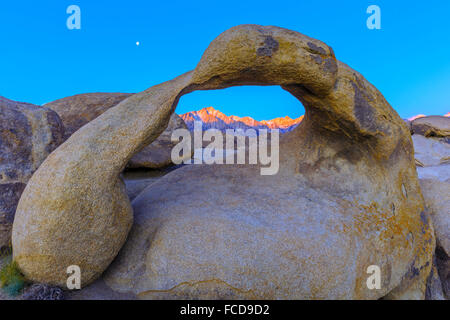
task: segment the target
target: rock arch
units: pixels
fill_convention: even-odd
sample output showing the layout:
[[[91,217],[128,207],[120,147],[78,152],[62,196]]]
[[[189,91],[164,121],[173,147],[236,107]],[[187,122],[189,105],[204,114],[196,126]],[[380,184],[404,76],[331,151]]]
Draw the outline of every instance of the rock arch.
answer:
[[[81,266],[83,286],[92,282],[107,268],[125,242],[133,220],[133,210],[126,194],[120,174],[128,160],[145,145],[157,138],[164,129],[181,96],[195,90],[216,89],[239,85],[279,85],[299,99],[305,107],[306,115],[301,125],[283,138],[280,148],[280,172],[270,180],[280,188],[271,192],[295,193],[297,199],[304,200],[300,191],[313,196],[314,208],[325,212],[320,214],[303,207],[296,212],[297,201],[292,203],[294,217],[300,217],[305,224],[308,219],[317,219],[312,227],[329,234],[325,241],[335,240],[338,245],[349,243],[349,250],[334,248],[331,242],[326,246],[317,242],[316,248],[322,253],[313,261],[320,265],[321,277],[305,265],[312,282],[293,290],[288,283],[290,278],[273,280],[278,289],[259,281],[265,274],[260,270],[253,270],[255,276],[246,282],[221,269],[224,279],[215,279],[219,285],[181,288],[175,294],[169,286],[178,287],[178,283],[156,279],[143,279],[141,275],[125,275],[125,270],[133,269],[131,260],[147,255],[136,248],[138,241],[149,241],[135,229],[108,278],[110,285],[118,290],[129,290],[142,294],[156,291],[175,296],[189,297],[192,292],[201,297],[211,297],[210,292],[245,292],[261,292],[262,298],[378,298],[390,292],[394,296],[412,295],[419,298],[424,292],[424,279],[429,271],[434,242],[433,233],[424,208],[415,170],[411,139],[407,127],[378,90],[361,75],[336,59],[333,50],[322,42],[283,28],[252,25],[242,25],[227,30],[211,43],[194,70],[130,97],[82,128],[48,157],[29,182],[19,203],[13,229],[14,258],[28,278],[32,280],[65,286],[67,266],[75,264]],[[364,289],[366,263],[378,263],[385,275],[382,290],[375,292]],[[246,182],[264,187],[269,181],[252,175],[251,168],[242,168]],[[139,197],[133,203],[135,214],[145,217],[148,201]],[[343,262],[336,262],[339,267],[326,265],[327,259],[345,258],[352,272],[341,276]],[[179,183],[182,177],[170,174],[165,180]],[[324,287],[335,275],[335,286],[328,289]],[[232,175],[229,168],[220,167],[225,175]],[[298,254],[311,253],[313,245]],[[271,208],[264,206],[258,210],[267,213]],[[301,246],[305,239],[296,239],[296,245]],[[145,261],[133,261],[145,268]],[[200,170],[194,166],[183,171]],[[269,264],[268,270],[281,266]],[[139,254],[129,255],[136,249]],[[225,185],[233,182],[225,179]]]

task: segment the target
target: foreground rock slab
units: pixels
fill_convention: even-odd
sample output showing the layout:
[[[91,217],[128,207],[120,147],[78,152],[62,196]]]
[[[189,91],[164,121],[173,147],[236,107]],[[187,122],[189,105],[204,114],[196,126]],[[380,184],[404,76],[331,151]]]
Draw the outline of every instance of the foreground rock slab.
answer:
[[[65,285],[67,265],[81,266],[83,287],[97,279],[114,258],[124,243],[131,226],[133,208],[136,222],[122,251],[104,277],[106,284],[116,292],[135,295],[141,298],[197,298],[348,299],[406,298],[423,299],[432,264],[435,241],[431,220],[426,213],[414,165],[414,153],[409,129],[376,88],[360,74],[336,59],[332,49],[322,42],[286,29],[253,25],[241,25],[226,31],[211,43],[195,70],[126,99],[77,131],[69,140],[50,155],[29,182],[19,203],[13,230],[14,258],[29,279]],[[280,85],[303,103],[306,109],[304,120],[296,129],[285,135],[280,143],[280,170],[273,176],[261,176],[258,166],[186,166],[168,174],[148,187],[130,205],[120,174],[132,156],[164,131],[180,97],[195,90],[220,89],[236,85]],[[383,276],[380,290],[370,290],[367,286],[367,267],[378,265]]]
[[[448,256],[450,256],[450,183],[436,180],[426,179],[421,179],[420,183],[427,207],[431,213],[437,241],[438,243],[443,249]]]
[[[64,98],[47,104],[45,106],[57,112],[60,116],[66,128],[66,139],[83,126],[96,118],[109,109],[131,96],[133,94],[127,93],[86,93]],[[128,167],[135,168],[160,168],[168,166],[172,164],[171,157],[171,151],[174,145],[171,141],[171,135],[174,130],[179,129],[187,129],[187,127],[182,119],[178,115],[173,114],[165,131],[153,142],[138,153],[134,155],[128,164]]]
[[[17,204],[28,180],[48,155],[63,142],[64,128],[60,119],[57,114],[49,109],[26,103],[18,102],[0,97],[0,248],[7,246],[11,241],[11,232]]]

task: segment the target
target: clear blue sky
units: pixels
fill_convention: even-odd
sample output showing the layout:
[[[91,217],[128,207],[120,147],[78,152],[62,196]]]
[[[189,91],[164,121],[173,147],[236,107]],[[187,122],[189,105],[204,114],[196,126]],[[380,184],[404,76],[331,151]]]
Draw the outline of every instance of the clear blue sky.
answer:
[[[41,104],[74,94],[90,92],[137,92],[193,69],[210,42],[223,31],[235,25],[247,23],[287,27],[323,41],[333,47],[338,58],[360,72],[381,91],[403,118],[419,114],[444,114],[450,111],[450,1],[444,0],[415,1],[411,0],[355,0],[337,1],[333,0],[255,1],[238,0],[218,1],[172,0],[168,1],[138,0],[116,1],[106,0],[10,1],[2,0],[0,6],[0,95],[11,99]],[[242,116],[249,115],[259,120],[288,115],[295,118],[303,113],[303,108],[298,101],[278,87],[241,87],[222,90],[192,93],[181,99],[177,112],[182,113],[212,105],[227,114]],[[382,16],[382,30],[368,30],[366,8],[372,4],[380,5]],[[68,30],[66,9],[71,3],[81,7],[81,30]]]

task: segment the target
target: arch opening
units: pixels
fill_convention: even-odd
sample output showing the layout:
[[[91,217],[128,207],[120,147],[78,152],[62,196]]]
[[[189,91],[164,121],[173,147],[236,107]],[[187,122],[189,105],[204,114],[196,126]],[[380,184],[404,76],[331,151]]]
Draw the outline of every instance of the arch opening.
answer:
[[[212,107],[228,117],[240,117],[238,118],[250,117],[259,122],[288,117],[291,119],[296,119],[303,115],[305,111],[304,107],[298,99],[279,86],[238,86],[215,90],[201,90],[192,92],[181,97],[176,108],[175,112],[180,115],[195,112],[205,108]]]

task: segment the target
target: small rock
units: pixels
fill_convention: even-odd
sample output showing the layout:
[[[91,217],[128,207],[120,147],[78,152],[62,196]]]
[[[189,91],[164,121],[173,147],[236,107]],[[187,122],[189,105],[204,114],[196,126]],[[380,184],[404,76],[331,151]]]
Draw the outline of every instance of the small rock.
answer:
[[[442,248],[441,248],[439,244],[436,249],[436,263],[440,279],[442,284],[442,288],[446,299],[450,300],[450,259],[449,257]]]
[[[448,183],[436,180],[424,179],[420,179],[420,183],[426,206],[431,214],[435,231],[437,241],[447,254],[450,255],[450,183]]]
[[[436,259],[434,259],[433,264],[427,283],[426,297],[424,298],[427,300],[445,300],[445,298],[441,281],[436,265]]]
[[[102,275],[121,249],[121,253],[105,275],[105,283],[115,291],[133,293],[142,298],[189,298],[346,299],[377,299],[395,291],[394,297],[424,298],[434,250],[434,235],[430,220],[425,212],[412,154],[413,148],[408,128],[379,91],[360,74],[336,59],[332,49],[324,43],[293,31],[271,26],[241,25],[222,33],[207,48],[195,70],[130,97],[74,133],[70,139],[54,152],[32,177],[19,204],[13,229],[13,255],[24,275],[33,281],[64,285],[67,279],[66,266],[76,264],[82,269],[82,286],[87,286]],[[280,142],[280,158],[270,176],[257,166],[196,165],[186,166],[168,174],[152,184],[130,204],[121,175],[129,159],[164,131],[181,96],[194,90],[218,89],[245,84],[279,85],[302,101],[308,115],[296,129],[285,134]],[[380,291],[367,288],[367,267],[376,264],[385,275]],[[136,221],[124,247],[133,219],[133,211]],[[257,54],[271,49],[270,56]]]
[[[450,164],[450,144],[444,142],[438,139],[424,137],[424,136],[416,134],[412,136],[414,146],[415,154],[415,159],[420,163],[422,167],[437,166],[444,164]]]

